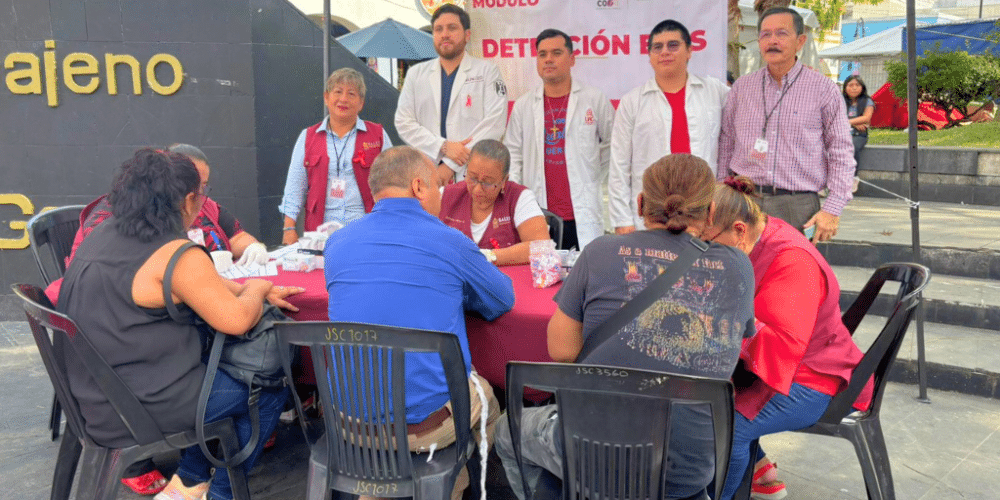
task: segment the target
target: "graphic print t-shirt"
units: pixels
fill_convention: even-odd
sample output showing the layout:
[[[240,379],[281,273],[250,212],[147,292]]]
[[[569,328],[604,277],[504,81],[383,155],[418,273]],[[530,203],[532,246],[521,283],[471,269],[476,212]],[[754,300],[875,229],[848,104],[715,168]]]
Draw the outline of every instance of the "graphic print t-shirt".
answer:
[[[713,244],[666,295],[588,356],[584,363],[664,371],[680,374],[727,379],[731,377],[738,358],[742,339],[753,334],[753,270],[745,254],[735,248]],[[586,247],[557,295],[558,307],[570,317],[583,323],[583,333],[585,338],[666,269],[689,244],[687,235],[672,235],[664,230],[648,230],[625,235],[610,235],[599,238]]]

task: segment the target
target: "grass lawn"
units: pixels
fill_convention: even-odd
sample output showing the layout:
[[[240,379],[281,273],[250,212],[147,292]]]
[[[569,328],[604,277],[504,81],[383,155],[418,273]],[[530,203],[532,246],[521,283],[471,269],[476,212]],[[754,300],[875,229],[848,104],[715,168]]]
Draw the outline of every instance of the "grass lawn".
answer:
[[[976,148],[989,148],[1000,149],[1000,121],[995,120],[991,122],[975,123],[942,130],[918,131],[918,146],[942,146]],[[908,132],[902,130],[886,129],[870,129],[868,145],[908,145]]]

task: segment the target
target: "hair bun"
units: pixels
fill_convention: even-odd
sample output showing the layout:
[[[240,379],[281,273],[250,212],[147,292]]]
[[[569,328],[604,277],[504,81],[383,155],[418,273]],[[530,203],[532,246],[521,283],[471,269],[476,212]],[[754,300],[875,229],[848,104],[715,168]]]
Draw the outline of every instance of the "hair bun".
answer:
[[[729,176],[724,181],[725,184],[736,191],[748,195],[754,195],[756,192],[756,187],[752,180],[744,176]]]

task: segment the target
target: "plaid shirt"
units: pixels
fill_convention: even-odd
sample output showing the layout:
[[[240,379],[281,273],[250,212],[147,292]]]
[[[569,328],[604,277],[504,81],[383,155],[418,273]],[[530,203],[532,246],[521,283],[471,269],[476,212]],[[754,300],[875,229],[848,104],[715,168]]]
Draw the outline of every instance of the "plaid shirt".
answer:
[[[722,114],[718,167],[718,179],[724,179],[730,172],[749,177],[755,184],[789,190],[818,192],[825,187],[830,190],[822,211],[839,216],[852,197],[851,186],[856,164],[844,100],[836,84],[823,75],[796,62],[780,83],[771,78],[766,67],[739,78],[733,85]],[[755,144],[761,137],[767,141],[767,152],[762,154],[755,151]],[[765,132],[765,116],[771,112]]]

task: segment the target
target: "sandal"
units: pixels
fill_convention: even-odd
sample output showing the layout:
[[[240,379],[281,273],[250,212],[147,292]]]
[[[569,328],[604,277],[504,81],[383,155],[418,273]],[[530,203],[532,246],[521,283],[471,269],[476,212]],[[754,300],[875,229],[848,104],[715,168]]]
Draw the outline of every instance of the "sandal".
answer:
[[[754,472],[751,487],[751,499],[756,500],[779,500],[785,497],[787,493],[785,484],[777,479],[777,464],[769,461]]]
[[[168,483],[166,479],[159,471],[155,469],[147,473],[137,476],[129,478],[122,478],[121,482],[130,488],[135,494],[146,496],[155,495],[165,489]]]
[[[155,496],[153,500],[199,500],[204,499],[209,488],[209,482],[200,483],[189,488],[184,486],[178,475],[174,474],[166,488]]]

